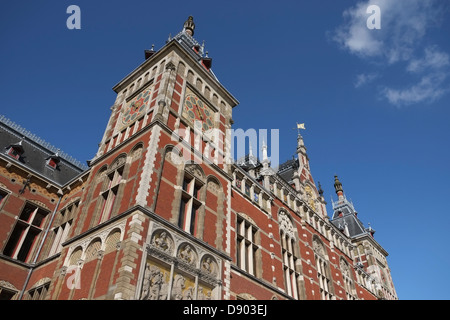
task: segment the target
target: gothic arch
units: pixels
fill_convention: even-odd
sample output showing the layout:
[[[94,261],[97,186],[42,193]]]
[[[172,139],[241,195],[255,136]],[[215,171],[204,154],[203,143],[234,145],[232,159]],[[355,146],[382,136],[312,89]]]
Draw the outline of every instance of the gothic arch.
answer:
[[[223,188],[218,178],[213,175],[208,175],[206,179],[207,186],[207,190],[213,193],[218,196],[222,194]]]
[[[75,248],[71,254],[69,259],[68,262],[68,266],[77,266],[79,262],[82,258],[83,254],[83,248],[80,246],[79,246]]]
[[[204,183],[205,183],[206,179],[205,173],[204,172],[200,165],[193,163],[186,163],[185,166],[184,170],[197,178]]]
[[[318,280],[320,285],[319,291],[321,296],[321,300],[327,300],[334,299],[335,291],[333,283],[333,278],[330,266],[329,255],[328,257],[327,249],[325,245],[318,235],[313,235],[312,240],[312,245],[314,253],[314,257]]]
[[[341,256],[340,255],[339,262],[339,263],[342,274],[345,274],[353,280],[353,276],[350,270],[349,263]]]
[[[280,232],[281,231],[292,239],[296,239],[296,228],[293,220],[291,216],[286,209],[282,208],[280,208],[278,212],[278,220],[280,228]]]
[[[348,299],[353,299],[356,295],[355,278],[353,274],[352,269],[349,264],[347,260],[342,256],[339,259],[339,264],[341,272],[343,277],[343,282],[344,280],[343,286],[346,292],[347,298]]]
[[[116,228],[112,230],[108,235],[105,242],[105,253],[108,253],[115,250],[120,242],[121,241],[122,233],[120,229],[118,228]]]
[[[96,172],[95,177],[97,183],[103,181],[102,179],[103,177],[106,173],[108,169],[108,165],[106,164],[105,164]]]
[[[108,171],[114,170],[116,168],[120,166],[125,164],[127,155],[126,153],[121,153],[112,161],[110,166],[109,167]]]
[[[163,157],[164,161],[168,161],[175,165],[176,166],[180,166],[182,165],[184,161],[183,162],[182,152],[175,146],[170,144],[165,146],[163,153]]]
[[[286,209],[280,208],[278,212],[278,219],[280,231],[280,242],[283,265],[283,272],[285,288],[287,294],[295,299],[305,299],[306,297],[305,286],[302,271],[300,251],[296,234],[297,234],[296,228],[293,219]]]
[[[97,197],[97,201],[93,215],[90,223],[90,227],[106,221],[116,216],[118,212],[122,197],[124,188],[123,183],[128,175],[129,165],[127,162],[127,153],[121,153],[113,160],[103,176],[103,180],[100,192],[102,193]]]
[[[136,143],[134,147],[131,149],[130,154],[132,161],[136,161],[135,160],[140,158],[141,157],[144,146],[143,142],[139,141],[141,142]]]
[[[102,240],[98,237],[94,239],[93,239],[87,247],[85,253],[85,261],[89,261],[94,259],[97,258],[97,255],[100,250],[101,250],[102,246]]]
[[[328,255],[325,244],[323,242],[318,235],[313,235],[312,240],[312,245],[314,252],[318,254],[328,261]]]
[[[256,227],[257,227],[257,225],[255,221],[250,217],[247,214],[240,212],[236,214],[238,215],[236,216],[239,216],[246,220],[252,224]]]

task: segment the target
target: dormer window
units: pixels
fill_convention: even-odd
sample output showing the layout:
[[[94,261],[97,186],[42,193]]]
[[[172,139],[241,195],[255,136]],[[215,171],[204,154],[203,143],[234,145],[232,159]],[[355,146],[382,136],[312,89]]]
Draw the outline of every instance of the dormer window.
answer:
[[[8,148],[7,154],[17,160],[21,157],[20,156],[24,153],[24,150],[22,144],[22,139],[21,141],[15,144],[10,145]]]
[[[47,165],[48,165],[53,168],[56,169],[57,163],[55,160],[56,159],[51,158],[47,161]]]
[[[47,160],[46,164],[50,167],[54,169],[56,169],[60,161],[60,157],[56,154],[52,156],[51,156],[46,159]]]
[[[19,151],[18,153],[17,151],[14,147],[10,147],[8,151],[8,155],[9,155],[17,160],[19,159],[20,155]]]

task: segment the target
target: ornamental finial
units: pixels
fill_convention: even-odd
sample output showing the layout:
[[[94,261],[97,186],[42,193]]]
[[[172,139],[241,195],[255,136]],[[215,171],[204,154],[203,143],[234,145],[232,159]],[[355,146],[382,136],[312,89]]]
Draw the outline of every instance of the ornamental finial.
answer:
[[[191,36],[195,35],[194,34],[195,26],[192,15],[191,17],[190,15],[187,20],[185,22],[183,26],[184,27],[184,31]]]
[[[336,193],[343,192],[342,184],[339,180],[336,174],[335,177],[335,181],[334,185]]]

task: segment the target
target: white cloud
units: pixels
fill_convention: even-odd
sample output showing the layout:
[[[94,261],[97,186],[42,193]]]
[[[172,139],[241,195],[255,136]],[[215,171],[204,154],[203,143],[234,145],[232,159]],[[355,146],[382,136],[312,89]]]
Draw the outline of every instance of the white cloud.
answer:
[[[418,72],[422,72],[426,70],[438,70],[446,67],[450,65],[450,58],[448,54],[439,50],[437,46],[434,46],[425,48],[424,52],[425,52],[423,59],[411,59],[407,67],[407,71],[416,73]]]
[[[441,97],[443,94],[448,92],[449,90],[443,86],[444,81],[446,76],[442,74],[438,75],[427,75],[422,78],[418,83],[411,86],[407,88],[398,90],[398,89],[387,88],[387,87],[383,89],[383,93],[390,103],[399,106],[404,106],[412,104],[426,102],[430,103]]]
[[[447,92],[448,80],[450,73],[450,55],[434,45],[430,45],[423,50],[420,46],[432,26],[438,25],[444,11],[448,11],[448,7],[442,7],[438,0],[376,0],[365,0],[359,2],[354,6],[344,11],[343,16],[344,22],[334,32],[332,38],[343,49],[367,62],[384,66],[383,72],[394,72],[389,68],[395,64],[399,64],[403,67],[405,72],[410,74],[411,83],[400,89],[381,85],[384,89],[380,92],[390,103],[399,106],[422,102],[433,102]],[[365,12],[373,4],[378,6],[381,11],[381,29],[368,29],[366,20],[372,15]],[[363,73],[356,76],[354,87],[358,88],[381,77],[372,73]],[[391,77],[386,75],[383,79],[388,79]]]
[[[434,0],[425,1],[419,0],[380,0],[376,1],[366,1],[358,3],[357,5],[348,9],[343,13],[344,23],[335,30],[333,40],[340,44],[342,48],[346,49],[351,53],[364,58],[380,58],[385,59],[390,63],[394,63],[400,60],[406,60],[410,59],[416,45],[425,35],[428,28],[435,23],[436,9],[433,5]],[[371,4],[375,4],[381,9],[381,29],[367,29],[367,20],[371,15],[365,12]]]
[[[374,73],[367,74],[361,73],[363,74],[358,74],[356,77],[355,83],[354,84],[355,88],[358,88],[370,83],[376,79],[377,77],[378,79],[378,74]]]

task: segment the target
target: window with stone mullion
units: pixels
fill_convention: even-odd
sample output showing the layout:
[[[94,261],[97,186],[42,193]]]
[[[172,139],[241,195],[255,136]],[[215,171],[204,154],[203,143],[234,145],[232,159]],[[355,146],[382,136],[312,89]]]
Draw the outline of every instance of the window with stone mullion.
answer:
[[[256,255],[258,247],[256,243],[256,235],[257,229],[252,224],[241,217],[238,217],[237,234],[237,263],[239,267],[252,275],[256,276]]]
[[[202,205],[201,201],[199,200],[202,184],[194,177],[186,175],[183,181],[179,216],[178,225],[181,228],[185,231],[191,234],[196,235],[197,229],[197,222],[199,214],[199,211]]]
[[[113,206],[117,197],[119,188],[123,173],[124,168],[123,166],[113,171],[107,175],[106,189],[102,193],[103,202],[100,220],[99,222],[101,223],[107,220],[111,217]]]

